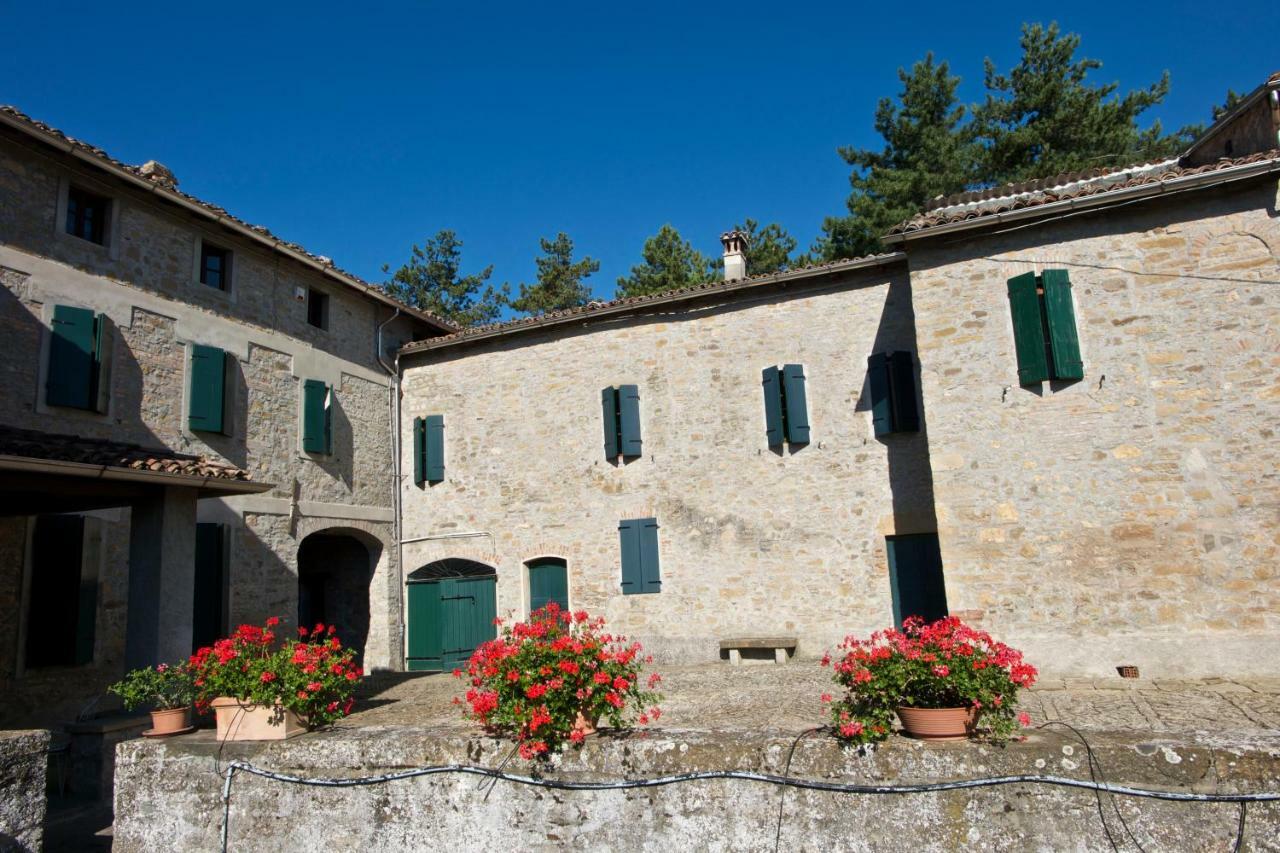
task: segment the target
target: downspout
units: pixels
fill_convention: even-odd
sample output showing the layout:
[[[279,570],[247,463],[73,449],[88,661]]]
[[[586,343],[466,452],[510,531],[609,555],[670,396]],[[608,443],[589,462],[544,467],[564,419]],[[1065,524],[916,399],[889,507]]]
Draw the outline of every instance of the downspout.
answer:
[[[402,580],[403,572],[402,561],[403,549],[400,543],[402,535],[402,513],[400,489],[400,404],[399,381],[399,353],[397,352],[394,368],[384,360],[383,339],[383,330],[401,314],[401,309],[396,307],[393,314],[376,328],[376,356],[379,363],[389,376],[389,410],[392,463],[393,533],[394,537],[397,575],[394,580],[399,606],[401,626],[401,653],[395,661],[388,661],[393,670],[404,661],[404,640],[403,585]]]

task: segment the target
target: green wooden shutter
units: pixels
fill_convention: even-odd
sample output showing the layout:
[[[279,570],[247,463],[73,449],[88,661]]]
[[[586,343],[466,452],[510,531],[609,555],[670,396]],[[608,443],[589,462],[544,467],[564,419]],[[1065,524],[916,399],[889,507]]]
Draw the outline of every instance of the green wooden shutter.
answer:
[[[193,652],[201,647],[210,645],[224,634],[223,604],[224,572],[223,544],[224,540],[224,526],[216,523],[198,523],[196,527],[194,593],[192,642]]]
[[[638,387],[634,385],[621,385],[618,390],[619,421],[620,453],[627,458],[642,455],[642,446]]]
[[[936,533],[886,537],[886,545],[890,571],[891,591],[895,621],[899,628],[906,617],[916,615],[928,622],[944,617],[948,614],[939,541]]]
[[[770,446],[776,446],[784,443],[782,396],[782,385],[780,372],[777,367],[771,366],[763,369],[762,380],[764,396],[767,441]]]
[[[644,592],[640,527],[641,520],[622,520],[619,524],[621,563],[621,589],[624,594],[638,594]]]
[[[419,486],[423,486],[426,482],[426,433],[425,420],[420,417],[415,417],[413,423],[412,441],[413,447],[413,457],[414,483]]]
[[[566,566],[562,560],[554,559],[547,559],[531,563],[529,567],[530,597],[530,613],[542,608],[554,601],[563,612],[568,610],[567,581]]]
[[[915,432],[919,430],[919,411],[917,403],[916,375],[914,354],[909,351],[896,351],[888,355],[890,390],[892,408],[893,432]]]
[[[432,483],[444,481],[445,462],[444,457],[444,420],[442,415],[430,415],[425,418],[425,472],[426,480]]]
[[[658,542],[658,525],[656,519],[652,518],[639,520],[640,531],[639,536],[641,567],[642,589],[643,593],[656,593],[661,591],[661,583]]]
[[[94,313],[88,309],[59,305],[54,307],[51,332],[49,367],[46,385],[46,402],[51,405],[88,409],[95,409],[94,374],[96,370],[95,354],[98,350],[100,339]]]
[[[319,380],[305,380],[304,385],[303,438],[303,450],[309,453],[327,454],[331,452],[331,430],[329,396],[331,387]]]
[[[1044,292],[1044,305],[1049,328],[1055,379],[1082,379],[1084,375],[1073,305],[1069,275],[1066,270],[1045,270],[1042,277]]]
[[[1044,332],[1035,274],[1029,272],[1008,279],[1008,292],[1011,309],[1020,384],[1027,385],[1045,381],[1050,377],[1046,358]]]
[[[193,345],[191,353],[191,369],[189,403],[189,426],[191,430],[222,433],[224,429],[224,405],[226,390],[227,359],[223,350],[211,346]]]
[[[874,433],[877,437],[893,433],[893,413],[890,388],[889,357],[883,353],[875,353],[868,358],[868,383]]]
[[[94,342],[91,367],[90,390],[90,408],[100,413],[107,413],[109,398],[109,389],[105,386],[109,381],[109,373],[105,366],[111,352],[110,344],[111,340],[106,316],[98,313],[94,319]]]
[[[612,387],[607,387],[601,391],[602,419],[605,455],[607,459],[613,460],[619,455],[620,445],[618,414],[618,390]]]
[[[443,649],[443,636],[441,604],[441,586],[439,581],[409,581],[407,588],[407,671],[438,671],[442,669]]]
[[[788,443],[805,444],[810,442],[810,430],[807,412],[807,400],[805,388],[805,378],[802,365],[788,364],[782,368],[783,393],[785,406],[785,424]]]

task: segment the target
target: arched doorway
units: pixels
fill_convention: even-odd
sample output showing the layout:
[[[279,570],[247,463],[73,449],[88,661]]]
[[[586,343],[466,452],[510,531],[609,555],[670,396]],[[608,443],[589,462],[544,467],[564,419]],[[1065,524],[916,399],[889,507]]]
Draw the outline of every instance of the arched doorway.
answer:
[[[334,626],[338,637],[345,646],[355,649],[362,661],[370,627],[369,587],[381,548],[376,542],[339,530],[327,530],[307,535],[298,548],[298,625],[311,627],[318,623]]]
[[[410,574],[407,583],[407,652],[406,669],[410,671],[445,671],[464,664],[479,645],[495,636],[494,621],[496,614],[496,572],[492,567],[472,560],[449,558],[424,565]]]
[[[528,574],[529,606],[530,614],[554,601],[563,612],[569,610],[567,568],[565,560],[553,557],[530,559],[526,564]]]

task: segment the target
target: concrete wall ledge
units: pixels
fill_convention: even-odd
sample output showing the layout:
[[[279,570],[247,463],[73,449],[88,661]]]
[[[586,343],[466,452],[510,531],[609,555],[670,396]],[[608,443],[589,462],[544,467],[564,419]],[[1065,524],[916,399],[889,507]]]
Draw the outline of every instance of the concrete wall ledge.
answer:
[[[231,794],[228,849],[240,851],[312,848],[397,850],[472,849],[755,850],[773,845],[781,787],[741,780],[698,781],[630,791],[560,791],[499,782],[487,798],[479,777],[445,774],[360,787],[326,788],[291,785],[238,772]],[[114,851],[219,849],[223,814],[222,783],[214,765],[237,759],[280,772],[328,778],[373,775],[429,765],[455,763],[497,766],[510,750],[510,743],[439,730],[372,727],[306,735],[286,742],[218,745],[207,731],[168,741],[128,741],[117,748]],[[862,796],[788,789],[782,827],[783,849],[894,850],[1111,849],[1092,792],[1030,783],[982,789],[896,796]],[[1090,779],[1084,747],[1070,735],[1044,731],[1003,749],[970,743],[930,745],[898,738],[866,755],[813,735],[795,749],[792,776],[886,785],[1025,773]],[[543,769],[546,778],[606,781],[721,768],[782,773],[793,738],[667,730],[643,736],[602,734]],[[1140,787],[1203,792],[1252,792],[1280,790],[1279,745],[1212,749],[1179,742],[1092,734],[1088,736],[1110,782]],[[1230,849],[1239,808],[1224,804],[1186,804],[1116,798],[1131,831],[1147,849]],[[1246,849],[1263,848],[1280,835],[1280,805],[1250,806],[1246,828]],[[1108,825],[1113,836],[1124,832],[1107,802]],[[516,759],[507,768],[525,774],[530,767]]]
[[[42,849],[46,804],[47,751],[50,739],[49,732],[44,730],[0,730],[0,851],[7,853],[11,851],[38,851]]]

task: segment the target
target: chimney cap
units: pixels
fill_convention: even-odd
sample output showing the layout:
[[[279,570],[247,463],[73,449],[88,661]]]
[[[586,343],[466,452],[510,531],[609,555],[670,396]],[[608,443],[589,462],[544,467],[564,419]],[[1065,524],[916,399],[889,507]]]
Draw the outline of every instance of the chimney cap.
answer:
[[[720,239],[726,253],[735,252],[744,252],[749,242],[746,232],[735,229],[722,233]]]
[[[138,169],[141,176],[168,188],[173,189],[177,187],[178,181],[173,172],[162,164],[155,160],[149,160]]]

